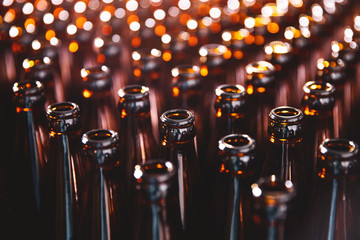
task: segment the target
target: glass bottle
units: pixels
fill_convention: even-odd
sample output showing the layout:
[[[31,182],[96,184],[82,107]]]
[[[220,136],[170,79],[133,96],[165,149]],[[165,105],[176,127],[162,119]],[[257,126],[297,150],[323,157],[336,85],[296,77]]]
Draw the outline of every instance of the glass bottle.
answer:
[[[136,223],[134,234],[134,239],[149,240],[169,240],[184,239],[183,230],[181,223],[179,200],[176,190],[176,167],[170,162],[159,160],[151,160],[139,165],[135,166],[134,176],[137,182],[138,195],[137,204]]]
[[[83,79],[83,91],[82,93],[83,97],[80,106],[82,110],[82,127],[83,131],[88,131],[94,129],[103,129],[118,130],[118,117],[116,109],[116,103],[111,88],[111,74],[109,69],[104,65],[87,68],[83,68],[81,71],[81,75]]]
[[[360,237],[359,222],[360,224],[359,213],[360,209],[358,203],[360,198],[359,185],[359,168],[358,155],[359,149],[357,144],[353,141],[342,139],[326,139],[319,147],[319,156],[317,168],[318,173],[309,211],[309,219],[306,223],[308,236],[304,236],[310,239],[331,239],[335,240],[342,239],[357,239]]]
[[[80,165],[81,163],[81,155],[80,114],[80,107],[74,103],[68,102],[62,102],[49,105],[46,111],[50,133],[48,165],[46,170],[47,178],[45,187],[46,191],[45,203],[47,224],[48,226],[49,238],[54,239],[75,239],[78,228],[79,214],[79,200],[81,195],[79,193],[83,187],[80,183],[83,170]]]
[[[153,135],[150,114],[149,88],[138,85],[129,85],[119,90],[118,94],[120,98],[118,104],[118,108],[120,112],[120,124],[119,133],[121,133],[120,141],[121,151],[124,160],[123,162],[125,171],[126,189],[129,195],[130,199],[134,197],[135,191],[135,182],[133,179],[133,170],[135,166],[141,164],[150,159],[156,158],[158,154],[158,147]]]
[[[310,81],[303,86],[304,95],[302,99],[302,110],[304,113],[304,138],[305,148],[306,170],[308,177],[312,178],[312,176],[316,169],[316,165],[318,154],[318,146],[327,138],[334,138],[334,132],[333,109],[335,100],[334,97],[335,88],[331,83]]]
[[[90,240],[130,239],[130,233],[132,225],[132,219],[130,218],[128,205],[121,175],[122,174],[120,162],[121,156],[119,150],[119,141],[117,133],[111,130],[98,129],[89,131],[83,135],[81,140],[83,149],[83,164],[85,165],[83,197],[81,206],[80,219],[80,228],[79,239]]]
[[[38,81],[24,81],[13,84],[14,101],[16,109],[15,128],[15,141],[13,145],[14,149],[11,179],[12,185],[10,193],[13,197],[14,210],[19,219],[19,224],[24,225],[28,233],[33,233],[35,237],[40,235],[39,222],[40,216],[43,206],[43,186],[45,179],[45,175],[44,171],[48,161],[47,155],[49,136],[46,120],[44,104],[45,102],[43,85]]]
[[[254,139],[244,134],[230,134],[218,141],[219,157],[216,180],[214,186],[215,191],[211,199],[213,204],[209,216],[211,222],[208,231],[209,235],[209,239],[229,239],[233,240],[244,239],[250,239],[252,235],[252,213],[253,203],[251,193],[251,185],[255,179],[256,166],[255,151],[256,144]]]
[[[160,137],[161,141],[160,152],[160,157],[174,164],[177,170],[177,180],[179,195],[180,209],[182,224],[187,235],[188,236],[195,236],[198,226],[202,223],[198,221],[200,209],[199,202],[201,194],[200,189],[201,185],[200,180],[199,164],[195,147],[194,139],[196,135],[194,121],[194,116],[190,111],[181,109],[173,109],[163,113],[160,118],[161,123],[160,128]]]
[[[253,239],[259,240],[263,239],[272,240],[281,240],[285,239],[285,233],[287,213],[289,208],[291,206],[290,202],[294,197],[296,193],[296,189],[290,180],[285,180],[275,175],[272,175],[264,178],[261,178],[255,183],[251,185],[252,193],[255,199],[255,213],[253,217],[256,227],[254,233]]]
[[[217,148],[218,142],[221,138],[232,133],[248,133],[248,125],[245,117],[246,113],[246,92],[244,86],[238,85],[225,84],[217,87],[215,91],[215,99],[214,106],[216,113],[216,118],[214,126],[211,135],[206,162],[202,163],[205,168],[209,168],[212,173],[217,172],[216,163]]]

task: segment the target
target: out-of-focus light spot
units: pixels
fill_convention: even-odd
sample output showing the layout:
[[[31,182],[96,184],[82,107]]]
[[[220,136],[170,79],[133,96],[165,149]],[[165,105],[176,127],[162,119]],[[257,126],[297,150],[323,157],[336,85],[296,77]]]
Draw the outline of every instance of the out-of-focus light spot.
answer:
[[[356,31],[360,31],[360,16],[356,16],[354,19],[354,27]]]
[[[12,5],[14,1],[12,0],[3,0],[2,4],[4,7],[8,7]]]
[[[321,58],[317,60],[317,69],[322,70],[323,70],[325,66],[324,65],[324,60],[325,59]]]
[[[293,183],[289,180],[288,179],[285,183],[285,186],[290,189],[291,188],[293,187]]]
[[[46,56],[46,57],[43,58],[43,62],[46,64],[50,64],[51,63],[51,59],[50,58]]]
[[[107,4],[109,4],[113,2],[113,0],[103,0],[101,1]]]
[[[83,92],[83,96],[86,98],[90,98],[92,96],[92,92],[88,90],[85,89]]]
[[[246,28],[250,28],[250,29],[254,27],[255,25],[255,19],[251,17],[247,17],[244,22],[244,24]]]
[[[323,11],[322,7],[318,4],[313,4],[311,9],[312,11],[312,16],[314,20],[314,21],[318,22],[322,21],[323,17]]]
[[[346,29],[345,27],[344,34],[344,41],[350,43],[352,40],[354,34],[351,28],[347,27]]]
[[[25,59],[22,64],[22,65],[24,69],[28,69],[32,67],[33,65],[34,67],[34,61],[27,59]]]
[[[135,61],[137,61],[141,59],[141,55],[136,51],[135,50],[132,54],[132,59]]]
[[[170,51],[164,51],[163,56],[164,57],[162,57],[165,62],[167,62],[171,60],[172,56]]]
[[[264,17],[268,17],[272,16],[273,12],[272,8],[269,6],[265,6],[261,9],[261,13]]]
[[[230,41],[231,39],[231,33],[226,31],[227,32],[223,32],[222,35],[223,42],[224,41]]]
[[[51,13],[48,13],[44,14],[43,18],[43,22],[46,24],[50,24],[53,23],[54,19],[54,17]]]
[[[78,43],[74,41],[70,43],[69,46],[69,51],[73,53],[77,51],[79,47]]]
[[[152,51],[150,52],[152,56],[156,57],[160,57],[162,53],[161,52],[160,50],[154,48],[150,50]]]
[[[41,43],[37,40],[33,40],[32,43],[32,48],[35,50],[39,50],[41,47]]]
[[[101,15],[99,16],[101,21],[104,22],[108,22],[111,18],[111,13],[107,11],[103,11],[99,14]]]
[[[310,23],[310,21],[308,17],[304,16],[300,16],[299,21],[300,26],[303,27],[308,27]]]
[[[133,21],[135,22],[132,22],[129,26],[130,30],[133,31],[138,31],[140,29],[140,25],[139,22]]]
[[[165,34],[166,33],[166,29],[164,25],[158,25],[157,27],[156,25],[154,32],[155,30],[155,34],[158,36],[161,36]]]
[[[89,31],[93,28],[93,24],[89,21],[86,21],[83,26],[83,29],[87,31]]]
[[[134,174],[133,174],[136,179],[140,179],[143,175],[143,173],[140,166],[138,165],[135,166]]]
[[[34,7],[32,3],[28,2],[26,3],[25,3],[22,9],[22,11],[25,15],[29,15],[30,14],[34,11]]]
[[[340,44],[336,41],[332,41],[331,46],[332,51],[335,52],[339,52],[341,49]]]
[[[60,20],[65,21],[69,18],[69,12],[65,10],[63,10],[59,12],[59,18]]]
[[[200,75],[203,76],[207,76],[208,74],[208,68],[206,66],[202,66],[200,70]]]
[[[207,27],[209,27],[212,23],[212,19],[209,17],[204,17],[202,20],[202,24]]]
[[[94,40],[94,46],[97,48],[101,48],[104,44],[104,40],[102,38],[98,37],[97,36]]]
[[[185,10],[184,11],[189,9],[191,5],[191,2],[188,0],[179,0],[178,5],[178,6],[181,10]]]
[[[4,21],[8,23],[10,23],[14,20],[16,15],[14,9],[9,9],[4,16]]]
[[[53,46],[57,46],[59,43],[59,39],[58,39],[55,37],[54,37],[50,39],[50,44]]]
[[[13,26],[9,29],[9,36],[12,38],[14,38],[18,36],[20,32],[18,28],[19,27]]]
[[[203,57],[208,55],[208,53],[207,49],[203,48],[200,48],[199,51],[199,55],[202,56],[203,56]]]
[[[349,45],[350,45],[350,48],[355,49],[359,46],[358,45],[357,42],[353,41],[351,41]]]
[[[323,1],[324,5],[324,9],[325,9],[327,13],[332,14],[334,14],[336,11],[336,1],[334,0],[325,0]]]
[[[164,19],[166,15],[165,11],[161,9],[158,9],[154,11],[154,15],[153,13],[155,19],[158,20],[162,20]]]
[[[245,7],[249,7],[253,6],[256,2],[256,0],[243,0],[243,3]]]
[[[126,4],[126,9],[130,11],[134,11],[137,10],[139,4],[138,3],[136,0],[129,0]]]
[[[252,193],[254,196],[255,197],[260,197],[262,195],[262,191],[258,186],[257,184],[254,184],[250,187],[252,187]]]
[[[86,8],[86,3],[82,1],[79,1],[75,3],[74,8],[75,12],[80,13],[81,13],[85,12]]]
[[[47,31],[45,35],[45,38],[49,41],[54,37],[56,36],[55,31],[51,29]]]
[[[273,22],[272,22],[267,25],[267,29],[269,32],[274,34],[278,32],[279,30],[279,25],[277,23]]]
[[[112,41],[116,43],[119,43],[121,39],[120,35],[116,34],[115,33],[112,37]]]
[[[74,35],[77,31],[77,27],[73,24],[69,24],[67,27],[67,33],[70,35]]]
[[[169,44],[171,41],[171,36],[167,34],[165,34],[161,37],[161,41],[165,44]]]
[[[291,29],[287,28],[284,33],[284,37],[288,40],[290,40],[294,38],[294,33]]]
[[[221,14],[221,10],[219,9],[220,8],[214,7],[210,9],[209,14],[211,18],[216,19],[220,18]]]
[[[227,2],[227,6],[230,10],[234,11],[238,9],[239,9],[240,5],[240,2],[237,0],[228,0]]]
[[[57,6],[58,5],[62,4],[63,2],[63,0],[51,0],[51,2],[52,4]]]
[[[188,45],[192,47],[196,46],[198,44],[198,40],[197,36],[193,35],[194,36],[190,36],[188,39]]]
[[[141,44],[141,38],[139,36],[135,36],[131,39],[131,43],[132,47],[136,48],[140,46]]]
[[[188,21],[187,24],[188,29],[193,30],[197,28],[198,24],[196,20],[192,19]]]
[[[269,55],[273,53],[273,48],[270,46],[266,46],[264,49],[265,53]]]
[[[310,38],[311,37],[311,33],[309,28],[305,27],[306,28],[301,28],[300,30],[302,35],[306,38]]]
[[[38,0],[36,6],[37,10],[41,11],[45,11],[48,7],[48,2],[45,0],[40,0],[39,2]]]
[[[178,16],[178,15],[180,11],[178,7],[174,6],[173,6],[169,8],[168,13],[171,17],[174,17]]]
[[[290,0],[290,2],[289,0],[290,4],[296,8],[299,8],[303,6],[303,0]]]
[[[145,20],[145,26],[149,28],[153,28],[154,27],[156,22],[155,21],[153,18],[149,18]]]
[[[281,14],[286,14],[288,12],[288,8],[289,2],[288,0],[277,0],[276,3],[277,11]]]
[[[115,11],[115,17],[120,19],[124,17],[126,13],[126,11],[122,8],[117,8]]]

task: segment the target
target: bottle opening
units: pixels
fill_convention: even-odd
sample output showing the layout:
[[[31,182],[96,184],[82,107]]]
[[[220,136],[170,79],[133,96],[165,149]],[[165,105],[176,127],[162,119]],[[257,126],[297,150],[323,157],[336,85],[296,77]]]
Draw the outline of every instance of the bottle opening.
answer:
[[[291,123],[299,121],[303,118],[303,112],[297,108],[285,106],[281,106],[274,109],[270,112],[269,117],[273,120],[279,122],[287,122]]]
[[[175,171],[174,165],[170,162],[162,160],[149,160],[143,164],[135,166],[134,175],[135,179],[141,182],[143,180],[147,181],[148,182],[152,181],[163,182],[167,180],[172,176],[174,175]]]
[[[241,136],[231,136],[224,139],[224,142],[230,145],[237,147],[248,145],[250,142],[250,140],[249,139],[245,137],[240,135]]]
[[[95,129],[97,130],[93,130],[89,131],[82,136],[82,143],[88,147],[93,148],[100,148],[109,147],[118,142],[118,135],[115,131],[111,130],[101,129]]]
[[[62,102],[60,103],[56,103],[49,106],[48,105],[47,111],[47,115],[51,118],[60,118],[73,117],[73,116],[78,114],[80,110],[78,105],[74,103],[70,102]]]
[[[245,134],[231,134],[226,136],[219,140],[219,142],[218,146],[220,150],[229,150],[229,151],[233,150],[237,152],[238,153],[247,153],[255,149],[256,144],[254,139],[249,136]]]
[[[194,121],[194,115],[190,111],[182,109],[173,109],[175,110],[170,110],[163,113],[160,118],[161,122],[167,124],[167,125],[176,127],[177,126],[185,126],[193,123]]]
[[[60,112],[64,112],[69,111],[75,109],[75,104],[69,103],[58,103],[60,104],[55,104],[50,106],[51,111]]]
[[[244,87],[240,85],[236,85],[224,84],[225,85],[220,85],[215,91],[216,96],[224,98],[240,98],[244,96],[245,96],[246,92]]]
[[[270,74],[275,72],[275,68],[270,62],[264,61],[258,61],[249,64],[245,67],[246,73],[250,75],[253,74],[257,74],[261,73],[266,74]]]
[[[352,158],[357,157],[358,151],[358,145],[354,142],[349,140],[343,139],[327,139],[323,141],[323,142],[320,146],[320,153],[326,158],[340,159],[347,160],[348,158]]]
[[[34,95],[38,94],[43,91],[43,85],[38,81],[22,81],[20,82],[16,82],[13,86],[13,91],[15,94],[28,95]]]
[[[318,96],[328,96],[334,93],[335,92],[335,88],[332,84],[325,82],[321,82],[309,81],[304,85],[303,89],[306,94]]]
[[[149,88],[144,86],[138,85],[129,85],[131,86],[127,86],[119,90],[118,94],[120,98],[131,99],[141,99],[149,95]]]
[[[171,73],[173,77],[182,77],[186,78],[189,77],[193,77],[200,76],[200,69],[198,66],[186,65],[182,65],[177,67],[176,67],[171,70]]]
[[[107,130],[97,130],[99,131],[95,131],[88,134],[89,139],[92,140],[97,141],[101,141],[110,139],[113,135],[111,134],[113,133]]]
[[[81,76],[85,82],[86,81],[89,79],[95,80],[100,79],[106,78],[109,76],[110,72],[109,68],[107,66],[103,65],[99,66],[95,66],[81,69]]]

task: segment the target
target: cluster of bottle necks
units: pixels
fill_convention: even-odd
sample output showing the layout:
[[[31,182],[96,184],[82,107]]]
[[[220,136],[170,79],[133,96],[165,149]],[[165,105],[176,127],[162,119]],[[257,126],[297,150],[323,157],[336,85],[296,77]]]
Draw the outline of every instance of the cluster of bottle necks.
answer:
[[[0,169],[0,233],[6,239],[92,239],[96,240],[131,239],[171,240],[176,239],[340,239],[360,239],[360,173],[358,156],[360,136],[360,75],[359,59],[360,27],[359,2],[350,0],[336,1],[269,0],[189,1],[129,1],[95,0],[85,1],[39,0],[35,2],[4,0],[0,12],[0,103],[2,134]]]

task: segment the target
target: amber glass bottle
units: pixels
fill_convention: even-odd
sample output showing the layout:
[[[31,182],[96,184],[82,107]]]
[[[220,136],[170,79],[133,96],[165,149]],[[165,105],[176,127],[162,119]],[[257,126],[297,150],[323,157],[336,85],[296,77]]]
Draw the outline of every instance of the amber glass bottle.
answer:
[[[343,139],[326,139],[319,147],[320,151],[317,168],[318,173],[317,180],[314,190],[311,203],[309,210],[309,219],[307,223],[308,232],[307,239],[331,239],[335,240],[346,239],[359,239],[360,235],[359,225],[360,221],[359,217],[360,211],[358,203],[360,198],[359,185],[359,169],[358,154],[359,150],[358,146],[355,142]]]
[[[231,134],[222,138],[218,143],[219,154],[218,173],[214,187],[215,191],[211,199],[213,203],[210,217],[210,227],[207,232],[209,239],[229,239],[234,240],[247,239],[251,239],[252,235],[252,213],[253,203],[251,193],[251,185],[254,181],[255,170],[256,166],[255,153],[255,140],[247,135],[241,134]]]
[[[213,130],[211,134],[211,140],[210,140],[206,162],[202,163],[203,166],[208,169],[213,173],[217,172],[216,166],[216,157],[218,149],[217,150],[218,141],[223,137],[232,133],[247,133],[249,128],[247,122],[245,118],[246,112],[246,92],[244,87],[240,85],[235,85],[225,84],[217,87],[215,91],[216,96],[214,106],[216,113],[216,118]]]
[[[324,82],[319,82],[309,81],[303,86],[304,95],[302,99],[302,109],[305,115],[304,120],[304,137],[306,161],[305,164],[307,176],[312,178],[313,173],[316,169],[316,165],[319,145],[327,138],[334,138],[334,132],[333,109],[335,100],[334,96],[335,88],[332,84]]]
[[[87,131],[94,129],[105,129],[118,130],[118,113],[116,110],[116,103],[113,94],[111,90],[111,74],[109,69],[104,65],[87,68],[83,68],[81,71],[81,75],[83,79],[83,93],[82,91],[83,98],[80,106],[82,110],[81,119],[82,117],[82,130]]]
[[[124,161],[123,161],[125,172],[125,177],[127,185],[126,188],[130,198],[134,198],[135,182],[133,178],[133,170],[135,166],[143,163],[147,160],[156,158],[158,154],[158,147],[153,135],[150,115],[149,88],[138,85],[129,85],[119,90],[118,94],[120,98],[118,104],[118,108],[120,112],[120,124],[119,133],[121,133],[120,140],[121,151]]]
[[[16,109],[15,138],[13,160],[12,168],[14,171],[11,176],[13,185],[11,189],[11,194],[14,198],[13,201],[15,214],[18,216],[19,224],[24,225],[27,230],[35,236],[39,236],[38,221],[42,206],[44,177],[45,175],[44,171],[47,163],[47,146],[49,141],[48,137],[49,135],[46,120],[44,104],[45,102],[43,85],[38,81],[23,81],[14,84],[13,88],[15,105]]]
[[[161,160],[151,160],[139,165],[135,166],[134,176],[137,182],[138,195],[137,204],[136,223],[134,233],[134,239],[145,240],[171,240],[184,239],[180,215],[180,209],[176,183],[176,168],[172,163]]]
[[[82,136],[83,156],[83,164],[85,164],[84,187],[83,201],[81,205],[80,222],[80,228],[79,239],[89,240],[130,239],[130,235],[132,219],[130,218],[128,204],[121,177],[120,163],[119,142],[117,133],[111,130],[106,130],[100,129],[98,130],[92,130],[86,133]]]
[[[70,102],[63,102],[50,105],[47,109],[47,116],[50,133],[48,165],[46,170],[47,180],[45,184],[45,211],[49,234],[49,238],[54,239],[74,239],[78,230],[79,214],[79,202],[80,196],[79,192],[83,187],[80,183],[82,172],[80,154],[81,154],[80,111],[78,105]]]
[[[264,239],[271,240],[275,240],[292,239],[285,237],[286,220],[288,211],[291,206],[290,202],[296,194],[296,189],[290,180],[284,180],[274,175],[272,175],[267,177],[259,179],[257,183],[255,183],[251,186],[253,195],[255,199],[255,213],[253,218],[256,225],[255,230],[253,233],[252,239],[260,240]]]
[[[200,189],[201,185],[200,181],[199,164],[195,147],[194,139],[196,134],[194,123],[194,116],[190,111],[179,109],[174,109],[163,113],[160,118],[161,123],[160,128],[160,136],[161,142],[160,153],[160,157],[174,164],[177,170],[179,198],[182,223],[188,237],[195,237],[198,227],[201,222],[198,222],[200,209],[199,206]]]

